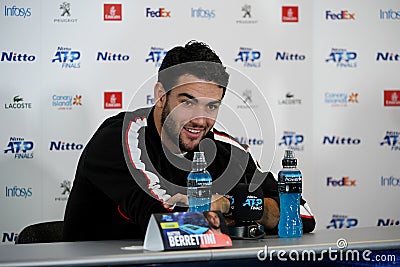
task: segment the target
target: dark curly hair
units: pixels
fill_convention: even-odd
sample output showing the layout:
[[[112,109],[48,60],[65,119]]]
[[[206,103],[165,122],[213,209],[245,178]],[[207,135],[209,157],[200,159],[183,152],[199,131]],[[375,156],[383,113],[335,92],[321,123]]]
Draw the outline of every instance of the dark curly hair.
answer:
[[[177,81],[179,77],[185,74],[190,74],[195,76],[200,79],[216,83],[223,89],[223,95],[225,93],[229,78],[229,75],[226,70],[217,54],[205,43],[192,40],[185,45],[184,47],[180,46],[175,47],[168,51],[162,62],[158,72],[158,81],[163,84],[163,86],[168,93],[173,87],[177,85]]]

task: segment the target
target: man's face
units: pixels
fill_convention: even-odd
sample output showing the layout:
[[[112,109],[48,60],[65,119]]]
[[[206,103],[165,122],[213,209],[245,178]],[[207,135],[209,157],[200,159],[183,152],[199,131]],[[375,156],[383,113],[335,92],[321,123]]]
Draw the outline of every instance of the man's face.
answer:
[[[179,85],[170,91],[169,95],[165,95],[166,99],[162,111],[161,121],[162,129],[162,141],[173,146],[179,146],[180,152],[186,152],[194,150],[199,144],[201,140],[210,130],[213,126],[215,122],[221,102],[224,90],[217,85],[206,81],[202,81],[192,75],[183,75],[178,80]]]
[[[217,213],[213,212],[208,212],[206,218],[207,216],[207,221],[209,222],[209,226],[214,229],[219,229],[220,227],[220,220]]]

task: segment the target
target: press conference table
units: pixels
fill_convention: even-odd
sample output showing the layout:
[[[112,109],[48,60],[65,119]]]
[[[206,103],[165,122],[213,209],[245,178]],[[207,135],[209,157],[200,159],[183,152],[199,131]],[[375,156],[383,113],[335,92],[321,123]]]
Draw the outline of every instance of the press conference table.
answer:
[[[294,250],[298,252],[314,250],[318,254],[330,248],[338,250],[337,239],[344,239],[347,244],[347,249],[360,251],[360,258],[362,250],[400,250],[400,226],[391,226],[389,227],[379,227],[357,228],[341,230],[321,230],[314,233],[304,235],[300,238],[292,239],[279,238],[275,236],[269,236],[263,239],[255,240],[233,240],[233,246],[228,248],[202,249],[194,250],[160,251],[148,251],[143,249],[141,241],[131,241],[127,240],[119,241],[71,242],[49,243],[38,244],[4,245],[0,246],[0,267],[23,266],[102,266],[141,265],[168,264],[172,263],[184,266],[194,263],[200,266],[211,261],[218,263],[232,262],[245,259],[260,263],[261,262],[257,257],[259,252],[262,257],[266,251],[268,256],[276,257],[279,250],[289,252]]]

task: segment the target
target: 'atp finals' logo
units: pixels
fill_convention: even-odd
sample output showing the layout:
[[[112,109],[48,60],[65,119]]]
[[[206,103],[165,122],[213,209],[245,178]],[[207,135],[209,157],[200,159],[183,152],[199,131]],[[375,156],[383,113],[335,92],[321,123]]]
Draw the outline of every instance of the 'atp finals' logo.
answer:
[[[14,155],[14,159],[32,159],[34,156],[33,150],[34,146],[34,142],[26,140],[22,137],[10,137],[9,142],[5,150],[4,149],[4,154],[10,154]]]
[[[261,62],[260,60],[261,56],[261,52],[253,49],[254,48],[240,47],[237,56],[234,61],[237,62],[242,62],[244,67],[253,67],[257,68],[261,67]]]
[[[400,144],[399,140],[400,132],[396,131],[387,131],[385,136],[384,136],[383,140],[380,144],[380,146],[386,146],[390,147],[392,151],[400,151]]]
[[[357,53],[353,51],[349,51],[346,49],[332,48],[331,52],[328,57],[325,61],[328,63],[333,63],[339,68],[356,68],[357,66],[356,57],[357,59]]]
[[[155,47],[151,47],[149,54],[145,61],[146,63],[151,62],[149,63],[154,63],[154,66],[157,68],[161,66],[162,61],[167,53],[167,51],[163,48]]]
[[[73,69],[80,68],[80,59],[81,55],[80,51],[76,50],[72,50],[71,48],[67,47],[58,47],[56,52],[51,62],[54,63],[60,63],[62,68],[67,69]]]

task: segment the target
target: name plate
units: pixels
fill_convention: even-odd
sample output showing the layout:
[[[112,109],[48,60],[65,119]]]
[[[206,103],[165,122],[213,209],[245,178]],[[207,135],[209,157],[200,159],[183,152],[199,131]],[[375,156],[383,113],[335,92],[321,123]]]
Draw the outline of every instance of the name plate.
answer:
[[[168,250],[191,249],[205,248],[228,247],[233,245],[230,237],[223,217],[220,212],[208,211],[210,212],[180,212],[161,214],[152,214],[147,229],[144,242],[144,249],[158,251]]]

